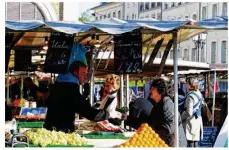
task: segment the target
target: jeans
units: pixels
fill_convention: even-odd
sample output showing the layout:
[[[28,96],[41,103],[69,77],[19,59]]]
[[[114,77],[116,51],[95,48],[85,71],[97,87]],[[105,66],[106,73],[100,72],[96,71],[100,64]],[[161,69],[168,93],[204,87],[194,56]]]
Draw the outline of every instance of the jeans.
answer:
[[[198,147],[199,145],[199,141],[189,141],[188,139],[188,147]]]

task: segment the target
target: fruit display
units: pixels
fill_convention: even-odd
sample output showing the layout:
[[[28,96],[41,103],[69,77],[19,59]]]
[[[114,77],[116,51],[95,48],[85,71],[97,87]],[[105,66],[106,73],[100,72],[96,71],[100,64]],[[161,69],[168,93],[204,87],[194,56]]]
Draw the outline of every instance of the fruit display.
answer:
[[[168,145],[161,139],[157,133],[156,134],[154,130],[146,123],[145,123],[141,125],[141,126],[136,132],[133,137],[132,137],[126,142],[118,146],[120,148],[138,147],[168,147]]]
[[[44,121],[45,120],[45,116],[38,115],[30,116],[16,115],[15,118],[19,121]]]
[[[28,136],[30,144],[38,145],[42,147],[46,147],[48,145],[66,145],[83,146],[87,146],[88,144],[86,138],[82,137],[78,134],[74,133],[67,133],[54,131],[50,131],[43,128],[41,128],[37,129],[28,130],[24,133],[27,137]]]

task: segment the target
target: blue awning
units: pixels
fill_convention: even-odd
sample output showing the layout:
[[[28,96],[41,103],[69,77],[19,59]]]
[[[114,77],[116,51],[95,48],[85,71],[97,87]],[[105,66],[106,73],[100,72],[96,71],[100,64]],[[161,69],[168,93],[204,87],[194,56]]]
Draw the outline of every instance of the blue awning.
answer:
[[[65,22],[57,21],[53,22],[31,21],[6,21],[5,24],[7,29],[9,29],[17,31],[27,31],[32,30],[38,28],[42,28],[43,26],[44,25],[51,28],[52,29],[61,32],[66,32],[64,33],[71,34],[76,33],[85,32],[93,28],[96,28],[104,32],[111,34],[119,34],[132,31],[133,30],[140,28],[144,28],[151,29],[163,32],[166,32],[171,31],[175,29],[183,29],[184,27],[187,29],[195,29],[199,28],[212,29],[227,29],[228,25],[227,15],[222,17],[218,17],[197,22],[190,20],[173,20],[169,21],[141,20],[127,20],[129,21],[122,20],[115,18],[108,18],[103,20],[92,22],[87,23],[73,22]]]

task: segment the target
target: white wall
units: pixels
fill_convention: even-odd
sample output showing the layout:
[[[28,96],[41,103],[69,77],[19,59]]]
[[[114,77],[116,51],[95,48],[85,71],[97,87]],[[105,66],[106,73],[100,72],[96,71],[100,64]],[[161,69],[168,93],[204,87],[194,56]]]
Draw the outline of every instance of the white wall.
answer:
[[[138,19],[138,2],[125,2],[125,20],[129,19],[127,20],[133,20]],[[134,18],[132,18],[133,16],[134,14]]]
[[[104,16],[105,14],[107,19],[108,17],[108,15],[109,13],[112,18],[113,16],[114,11],[115,13],[116,18],[118,18],[118,11],[122,12],[121,13],[121,18],[119,19],[123,19],[123,3],[113,3],[111,4],[107,4],[106,7],[103,6],[99,8],[94,9],[96,17],[95,15],[95,19],[97,16],[97,20],[102,20],[100,19],[101,15],[103,20],[104,18]]]

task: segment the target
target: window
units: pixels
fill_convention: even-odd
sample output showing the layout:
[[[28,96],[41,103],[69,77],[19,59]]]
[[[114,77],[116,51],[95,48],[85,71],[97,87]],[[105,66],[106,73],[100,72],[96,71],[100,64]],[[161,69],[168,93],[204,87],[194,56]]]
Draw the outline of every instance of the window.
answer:
[[[44,22],[45,18],[43,13],[40,9],[35,3],[31,2],[6,2],[6,13],[5,11],[6,18],[4,19],[9,20],[43,20]]]
[[[171,50],[170,53],[170,59],[173,59],[173,50]]]
[[[110,16],[110,12],[108,15],[108,18],[110,18],[111,14]]]
[[[156,7],[156,3],[154,2],[151,3],[151,8],[155,8]]]
[[[205,47],[201,48],[201,62],[205,62],[205,48],[203,48]]]
[[[192,48],[192,61],[196,61],[196,49],[194,48]]]
[[[189,18],[189,15],[186,15],[185,18]]]
[[[164,7],[164,9],[168,9],[168,4],[166,3]]]
[[[116,13],[114,11],[113,13],[113,17],[115,18],[116,17]]]
[[[163,4],[161,2],[157,2],[157,7],[159,7]]]
[[[227,3],[223,3],[222,11],[222,15],[225,16],[227,15]]]
[[[121,11],[118,11],[118,18],[121,19]]]
[[[104,19],[106,19],[106,15],[104,15]]]
[[[100,20],[102,20],[102,16],[100,16]]]
[[[159,12],[157,15],[157,20],[161,20],[161,14]]]
[[[197,15],[195,14],[194,13],[192,19],[195,20],[197,20]]]
[[[178,58],[182,58],[181,51],[179,48],[178,50],[177,53],[178,51],[177,56]]]
[[[206,7],[203,7],[202,10],[202,20],[208,19],[207,18]]]
[[[132,14],[132,21],[134,18],[134,14]]]
[[[212,18],[216,17],[217,15],[217,4],[214,4],[212,7]]]
[[[98,17],[96,17],[95,20],[98,20]]]
[[[171,7],[175,7],[175,2],[172,2],[171,5]]]
[[[149,10],[149,2],[146,2],[145,5],[145,10]]]
[[[127,19],[128,21],[129,17],[127,14]]]
[[[144,11],[144,4],[145,3],[141,2],[140,7],[140,11]]]
[[[184,58],[183,56],[184,60],[188,60],[187,61],[189,60],[189,56],[188,49],[184,49]]]
[[[226,41],[222,41],[221,46],[221,63],[226,63],[227,54],[226,53]]]
[[[211,63],[215,63],[216,61],[216,42],[212,42],[211,45]]]
[[[178,2],[178,6],[182,4],[182,2]]]

